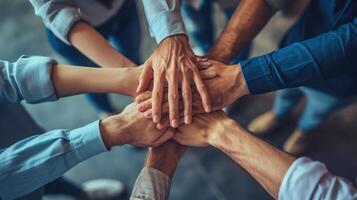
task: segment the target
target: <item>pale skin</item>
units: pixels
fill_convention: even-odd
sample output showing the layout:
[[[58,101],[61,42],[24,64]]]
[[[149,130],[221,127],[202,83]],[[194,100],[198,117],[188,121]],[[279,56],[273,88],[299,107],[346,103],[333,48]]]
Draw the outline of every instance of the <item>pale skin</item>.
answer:
[[[295,158],[267,143],[253,136],[234,121],[228,118],[223,111],[218,111],[208,114],[202,114],[195,117],[191,125],[181,125],[177,130],[175,134],[174,139],[183,145],[195,146],[202,147],[210,145],[222,151],[255,178],[271,196],[277,199],[283,179],[288,169],[294,161]]]
[[[137,84],[142,68],[102,69],[97,68],[79,67],[58,64],[58,65],[53,66],[51,77],[57,96],[61,97],[90,92],[113,92],[131,96],[136,96],[135,87]],[[108,148],[114,146],[128,144],[141,147],[155,147],[160,145],[173,137],[173,130],[167,128],[159,130],[153,122],[145,118],[137,109],[137,104],[131,103],[122,113],[104,119],[100,121],[100,129],[103,141]]]
[[[183,104],[184,123],[189,124],[192,119],[192,90],[190,82],[193,82],[201,98],[204,109],[207,113],[211,111],[211,104],[207,89],[199,74],[196,58],[193,53],[189,45],[187,36],[183,34],[179,34],[177,35],[169,36],[162,41],[149,59],[145,62],[143,71],[141,75],[137,92],[142,93],[148,89],[152,80],[153,82],[153,92],[152,104],[153,122],[158,123],[161,119],[162,115],[161,108],[163,102],[165,81],[167,82],[168,88],[167,96],[169,108],[170,125],[175,128],[179,126],[179,118],[180,114],[179,109],[179,88],[181,88],[181,92]]]
[[[68,37],[71,44],[82,53],[94,62],[99,66],[104,67],[116,68],[125,67],[134,67],[137,65],[116,50],[112,46],[105,38],[92,27],[83,21],[79,21],[72,27],[69,33]]]

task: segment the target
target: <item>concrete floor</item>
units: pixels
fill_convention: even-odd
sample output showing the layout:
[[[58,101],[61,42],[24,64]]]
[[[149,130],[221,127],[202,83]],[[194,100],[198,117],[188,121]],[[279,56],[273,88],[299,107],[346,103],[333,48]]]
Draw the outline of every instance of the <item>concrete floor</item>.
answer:
[[[191,148],[181,160],[175,175],[170,196],[170,200],[193,199],[197,200],[206,199],[216,199],[220,200],[231,199],[270,199],[269,195],[258,185],[254,179],[221,152],[211,148]],[[357,140],[357,124],[353,122],[357,119],[357,106],[350,106],[331,115],[329,119],[314,134],[312,143],[305,155],[324,162],[333,173],[343,176],[356,183],[357,171],[356,150]],[[60,57],[53,52],[47,42],[42,24],[39,18],[35,16],[32,8],[29,2],[18,0],[1,0],[0,5],[2,11],[0,15],[0,59],[14,61],[22,54],[50,56],[64,62]],[[112,178],[122,180],[130,190],[142,166],[145,153],[144,149],[136,149],[126,146],[115,148],[110,152],[96,156],[80,164],[68,172],[65,176],[79,184],[85,181],[98,178]],[[73,97],[63,98],[56,102],[46,103],[38,105],[32,105],[22,104],[39,125],[46,130],[61,128],[73,129],[97,119],[95,111],[85,99],[83,95]],[[231,117],[245,126],[256,116],[272,107],[273,94],[267,94],[262,96],[244,98],[237,103]],[[277,42],[291,23],[291,21],[276,16],[254,41],[253,55],[259,54],[270,51],[276,47]],[[23,136],[28,136],[33,127],[21,126],[15,123],[16,115],[12,115],[10,107],[0,109],[1,122],[0,126],[1,134],[7,134],[5,130],[10,130],[14,126]],[[273,134],[263,138],[280,148],[284,141],[295,127],[295,119],[283,129]],[[142,21],[143,31],[143,42],[141,55],[145,58],[149,56],[154,46],[153,40],[149,38],[146,29],[146,22]],[[113,104],[120,110],[131,101],[129,98],[113,94]],[[214,22],[220,31],[224,24],[221,13],[217,13]]]

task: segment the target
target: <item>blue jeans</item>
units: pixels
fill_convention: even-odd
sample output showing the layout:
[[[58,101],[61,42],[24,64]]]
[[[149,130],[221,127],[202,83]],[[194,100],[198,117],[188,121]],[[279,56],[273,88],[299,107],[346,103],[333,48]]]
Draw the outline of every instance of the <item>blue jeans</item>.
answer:
[[[214,30],[212,16],[212,12],[213,0],[202,0],[201,5],[202,6],[198,9],[193,8],[183,0],[182,7],[182,16],[185,21],[188,34],[193,40],[196,45],[204,52],[207,52],[213,44],[214,40]],[[250,51],[251,44],[249,44],[239,52],[232,61],[232,63],[237,63],[248,58]],[[227,19],[228,19],[234,14],[235,6],[230,8],[224,9],[224,13]]]
[[[94,28],[104,37],[120,52],[126,56],[135,63],[140,64],[139,54],[140,38],[140,27],[138,15],[135,2],[131,0],[127,0],[116,15],[100,26]],[[75,48],[63,42],[54,35],[50,30],[46,30],[49,42],[55,51],[64,57],[70,64],[84,66],[88,66],[99,67],[93,62]],[[89,93],[85,95],[88,99],[95,107],[98,111],[109,112],[115,112],[109,102],[108,94],[100,93]]]
[[[306,98],[306,104],[304,108],[303,112],[299,119],[298,123],[298,127],[303,130],[303,133],[309,133],[313,129],[319,126],[328,116],[332,112],[346,104],[343,100],[337,97],[330,95],[326,93],[312,88],[304,87],[299,87],[301,88],[286,89],[278,91],[274,102],[273,111],[279,119],[284,119],[292,111],[295,106],[301,99],[305,94]]]

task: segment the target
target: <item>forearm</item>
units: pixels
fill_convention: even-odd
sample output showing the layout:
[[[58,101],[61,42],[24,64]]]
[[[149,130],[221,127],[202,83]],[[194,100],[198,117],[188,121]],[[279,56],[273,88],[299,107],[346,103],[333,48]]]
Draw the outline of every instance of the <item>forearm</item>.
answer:
[[[250,0],[242,0],[224,30],[218,38],[211,49],[208,51],[207,56],[212,59],[220,61],[228,64],[238,52],[254,38],[261,30],[269,20],[274,13],[274,10],[263,0],[252,1]]]
[[[171,183],[171,179],[173,175],[179,160],[185,151],[187,147],[183,146],[179,144],[173,140],[171,140],[157,148],[153,148],[149,149],[145,163],[145,166],[139,175],[134,186],[132,194],[130,199],[135,200],[143,199],[148,200],[164,200],[168,199]]]
[[[188,147],[178,144],[175,140],[171,140],[159,147],[155,148],[150,148],[147,155],[145,163],[145,167],[150,167],[161,171],[167,175],[167,176],[172,177],[174,173],[178,163],[180,159]]]
[[[137,65],[131,61],[123,55],[121,54],[108,43],[108,41],[89,25],[84,22],[79,21],[72,28],[70,32],[68,37],[71,44],[75,47],[81,52],[97,64],[102,67],[116,67],[114,68],[123,67],[132,67]]]
[[[278,198],[279,188],[288,169],[293,162],[295,158],[277,149],[271,145],[253,136],[237,125],[234,121],[229,122],[224,131],[212,140],[211,144],[222,151],[234,160],[235,162],[241,166],[259,182],[274,198]]]
[[[136,96],[135,88],[138,83],[138,79],[140,74],[140,68],[129,68],[107,69],[84,67],[78,67],[58,64],[58,65],[53,66],[52,75],[52,82],[54,86],[56,93],[58,97],[62,97],[74,95],[84,93],[90,92],[113,93],[117,93],[130,96]]]
[[[292,44],[284,48],[275,51],[271,53],[256,57],[240,63],[247,85],[251,94],[259,94],[286,88],[302,86],[307,86],[314,81],[325,80],[338,77],[338,76],[349,73],[352,74],[357,72],[355,65],[357,58],[354,54],[357,48],[357,36],[354,34],[357,30],[357,18],[351,22],[341,26],[337,29],[333,31],[327,32],[310,39]]]

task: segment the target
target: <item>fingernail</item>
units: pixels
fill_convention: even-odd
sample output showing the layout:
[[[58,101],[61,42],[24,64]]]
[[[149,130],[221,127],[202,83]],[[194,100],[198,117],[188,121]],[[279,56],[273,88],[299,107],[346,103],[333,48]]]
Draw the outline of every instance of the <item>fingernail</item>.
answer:
[[[178,127],[178,121],[175,119],[171,121],[171,126],[174,128]]]
[[[190,116],[186,116],[185,119],[185,124],[191,124],[192,118]]]
[[[160,122],[159,121],[159,117],[156,113],[153,117],[153,121],[156,123]]]
[[[205,106],[205,112],[207,113],[211,112],[211,107],[209,106]]]

